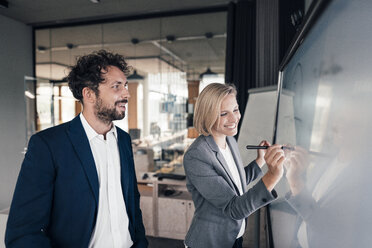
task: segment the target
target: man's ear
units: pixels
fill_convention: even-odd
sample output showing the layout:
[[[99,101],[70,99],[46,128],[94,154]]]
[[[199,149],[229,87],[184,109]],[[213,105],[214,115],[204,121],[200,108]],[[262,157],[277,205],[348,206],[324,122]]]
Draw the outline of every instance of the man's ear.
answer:
[[[84,87],[82,91],[83,101],[85,103],[94,103],[96,99],[96,95],[94,91],[91,89],[87,87]]]

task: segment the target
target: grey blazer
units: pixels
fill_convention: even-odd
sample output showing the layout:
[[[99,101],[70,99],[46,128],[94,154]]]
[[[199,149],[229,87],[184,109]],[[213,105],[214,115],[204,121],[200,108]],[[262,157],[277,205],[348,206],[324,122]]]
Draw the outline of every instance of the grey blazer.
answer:
[[[247,190],[247,184],[263,174],[256,162],[254,161],[244,168],[241,159],[237,144],[233,137],[227,137],[227,141],[239,171],[241,181],[244,194],[240,195],[238,190],[233,182],[231,173],[224,158],[212,136],[205,136],[201,135],[194,141],[185,154],[184,159],[184,166],[187,179],[187,187],[192,196],[195,207],[195,211],[192,222],[185,239],[185,243],[188,247],[195,248],[231,248],[236,240],[238,234],[243,220],[256,210],[274,200],[277,196],[275,191],[269,192],[261,180],[255,185],[251,189]]]

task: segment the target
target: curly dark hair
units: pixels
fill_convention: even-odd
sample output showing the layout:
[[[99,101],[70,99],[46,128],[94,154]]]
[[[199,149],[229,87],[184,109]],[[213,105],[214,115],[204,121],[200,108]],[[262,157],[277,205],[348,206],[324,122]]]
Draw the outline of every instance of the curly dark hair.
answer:
[[[124,56],[117,54],[112,53],[105,50],[99,50],[101,51],[94,52],[90,54],[79,57],[75,66],[70,67],[71,71],[67,77],[69,87],[72,92],[74,97],[83,103],[82,98],[83,100],[82,92],[83,88],[87,87],[93,90],[98,97],[100,91],[98,90],[99,84],[103,82],[104,80],[102,71],[106,71],[108,66],[115,66],[121,70],[127,76],[132,68],[125,62]]]

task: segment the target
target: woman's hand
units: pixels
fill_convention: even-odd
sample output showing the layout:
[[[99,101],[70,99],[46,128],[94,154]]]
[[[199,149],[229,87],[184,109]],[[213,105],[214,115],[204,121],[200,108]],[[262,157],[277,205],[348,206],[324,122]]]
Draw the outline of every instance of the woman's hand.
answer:
[[[279,181],[283,175],[284,171],[283,165],[285,160],[285,155],[281,145],[276,144],[269,147],[266,152],[264,158],[268,167],[268,172],[264,175],[262,179],[264,183],[268,190],[268,191],[272,191],[275,186]]]
[[[256,162],[259,166],[261,169],[262,167],[265,163],[265,159],[264,157],[267,151],[265,150],[267,149],[257,149],[257,155]],[[271,146],[271,145],[268,141],[264,140],[259,143],[259,146]]]
[[[309,157],[308,152],[304,149],[300,147],[296,146],[295,150],[293,151],[289,151],[286,162],[284,166],[286,169],[286,177],[288,181],[291,191],[293,195],[296,195],[303,190],[305,183],[304,179],[305,177],[306,170],[308,166],[309,162]]]

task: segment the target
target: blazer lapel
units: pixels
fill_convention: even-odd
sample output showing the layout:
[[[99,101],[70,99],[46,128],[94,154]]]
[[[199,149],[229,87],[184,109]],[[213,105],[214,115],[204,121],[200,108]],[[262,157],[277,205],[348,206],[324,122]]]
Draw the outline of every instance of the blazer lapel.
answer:
[[[211,136],[205,136],[206,141],[212,150],[215,152],[217,160],[219,161],[220,165],[220,167],[226,176],[225,176],[230,185],[235,189],[238,194],[239,194],[239,191],[238,191],[234,182],[233,179],[231,172],[228,167],[227,163],[224,158],[213,138],[213,136],[209,135]]]
[[[128,174],[130,171],[129,163],[130,153],[128,150],[129,149],[124,141],[125,138],[121,131],[117,128],[118,140],[118,145],[120,158],[121,178],[121,183],[124,200],[126,204],[126,205],[128,209],[129,201],[129,188],[130,184],[129,183],[129,179],[130,179]]]
[[[240,177],[241,182],[242,186],[243,192],[246,192],[248,188],[247,182],[246,181],[246,177],[244,168],[239,151],[237,145],[236,147],[236,142],[231,140],[232,139],[236,139],[232,137],[227,137],[227,141],[229,144],[230,149],[232,153],[234,160],[237,166]]]
[[[70,123],[70,125],[67,131],[68,137],[69,137],[79,159],[86,175],[88,179],[90,185],[96,201],[98,207],[99,188],[99,184],[98,177],[93,155],[90,146],[89,141],[87,137],[84,129],[81,122],[79,115],[73,119]]]
[[[134,184],[133,179],[134,181],[135,174],[132,168],[134,162],[131,153],[132,148],[130,143],[125,135],[123,131],[117,128],[118,140],[118,145],[120,158],[121,176],[121,185],[126,208],[129,220],[129,229],[131,234],[135,233],[134,232],[134,223],[136,223],[135,214],[135,203],[133,194],[134,190],[133,186]]]

